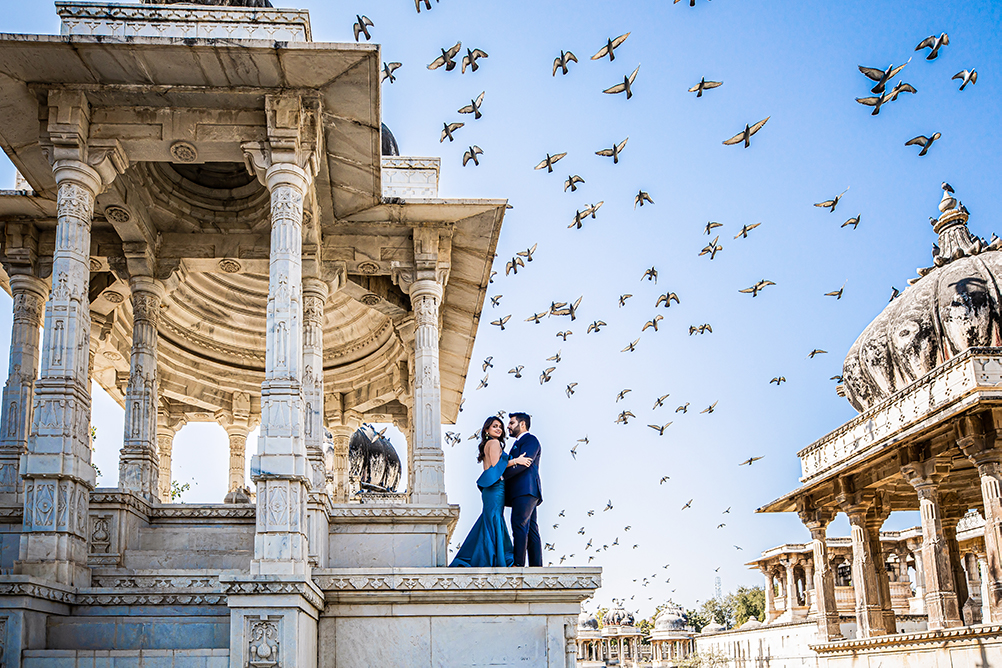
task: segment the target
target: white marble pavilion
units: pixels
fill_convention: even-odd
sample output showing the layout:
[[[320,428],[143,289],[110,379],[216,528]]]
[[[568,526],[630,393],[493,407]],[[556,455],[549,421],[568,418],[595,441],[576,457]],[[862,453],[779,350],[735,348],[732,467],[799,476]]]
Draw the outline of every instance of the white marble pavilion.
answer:
[[[0,285],[14,297],[14,325],[0,427],[0,650],[4,667],[150,666],[255,668],[393,666],[573,666],[578,605],[600,585],[599,568],[448,569],[445,549],[460,512],[445,494],[441,425],[456,419],[505,209],[505,200],[440,199],[438,159],[382,156],[378,45],[313,43],[308,12],[267,7],[57,2],[62,35],[0,35],[0,145],[19,171],[17,190],[0,192]],[[171,443],[178,428],[197,421],[217,421],[227,430],[230,449],[229,504],[169,504]],[[362,422],[392,422],[408,435],[406,495],[358,499],[349,494],[348,439]],[[118,488],[95,488],[89,429],[93,380],[124,407],[125,421]],[[243,479],[247,433],[261,426],[249,482]],[[332,455],[323,452],[324,427],[333,434]]]

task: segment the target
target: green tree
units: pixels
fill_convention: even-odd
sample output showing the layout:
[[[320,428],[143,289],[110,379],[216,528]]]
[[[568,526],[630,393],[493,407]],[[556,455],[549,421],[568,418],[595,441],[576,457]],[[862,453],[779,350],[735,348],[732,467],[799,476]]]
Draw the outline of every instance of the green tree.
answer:
[[[95,451],[95,446],[97,437],[97,433],[96,426],[91,425],[90,430],[90,448],[92,452]],[[96,479],[99,479],[103,475],[100,469],[95,464],[91,463],[91,465],[94,470],[96,475]]]
[[[655,621],[660,612],[668,606],[665,602],[656,607],[652,615],[648,618],[642,619],[637,622],[636,627],[644,634],[641,640],[643,644],[647,645],[650,641],[650,634],[654,627]]]
[[[179,500],[183,493],[190,489],[190,483],[179,484],[175,479],[171,484],[170,498],[172,502]]]
[[[765,599],[764,588],[760,586],[750,587],[740,586],[734,593],[728,595],[727,599],[734,612],[736,624],[740,626],[753,617],[760,622],[764,622],[765,610]]]
[[[689,609],[685,611],[684,616],[687,625],[692,626],[698,634],[704,627],[709,624],[710,620],[702,614],[699,610],[693,609]]]
[[[603,625],[604,616],[608,613],[609,609],[608,607],[601,607],[595,612],[595,617],[598,623],[598,627],[601,629]]]
[[[730,629],[734,627],[735,623],[735,612],[732,594],[726,597],[720,598],[713,598],[703,602],[699,612],[708,620],[715,622],[721,625],[726,629]]]

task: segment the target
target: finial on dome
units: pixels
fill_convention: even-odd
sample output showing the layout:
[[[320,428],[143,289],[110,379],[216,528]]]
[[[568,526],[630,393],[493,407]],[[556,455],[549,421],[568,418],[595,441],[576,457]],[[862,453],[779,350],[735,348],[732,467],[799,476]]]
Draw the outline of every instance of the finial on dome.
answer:
[[[943,195],[941,201],[938,207],[941,213],[945,213],[949,210],[956,208],[958,203],[957,199],[951,196],[956,192],[947,182],[942,182]]]

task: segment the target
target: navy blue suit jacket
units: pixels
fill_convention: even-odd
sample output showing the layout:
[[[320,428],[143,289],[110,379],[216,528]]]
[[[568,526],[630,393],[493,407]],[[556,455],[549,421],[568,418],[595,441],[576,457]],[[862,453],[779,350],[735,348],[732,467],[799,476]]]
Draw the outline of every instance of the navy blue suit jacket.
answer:
[[[531,495],[538,498],[537,506],[542,504],[541,482],[538,470],[541,451],[541,447],[537,438],[530,433],[527,433],[512,446],[509,455],[509,459],[515,459],[521,455],[525,455],[533,460],[529,467],[518,465],[510,466],[504,471],[505,489],[505,506],[511,506],[514,498],[526,495]]]

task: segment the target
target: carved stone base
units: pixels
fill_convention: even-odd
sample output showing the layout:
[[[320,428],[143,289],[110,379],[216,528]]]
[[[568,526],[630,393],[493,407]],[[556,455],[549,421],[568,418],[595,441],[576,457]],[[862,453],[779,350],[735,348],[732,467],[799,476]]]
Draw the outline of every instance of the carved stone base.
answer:
[[[332,568],[423,567],[446,566],[448,557],[446,547],[459,516],[459,507],[455,505],[431,506],[407,504],[362,504],[333,504],[330,520],[330,540],[328,562]]]
[[[323,594],[307,576],[252,576],[223,574],[219,579],[221,590],[226,594],[230,615],[230,665],[254,668],[283,668],[291,665],[300,668],[315,668],[317,664],[317,620],[324,604]]]

